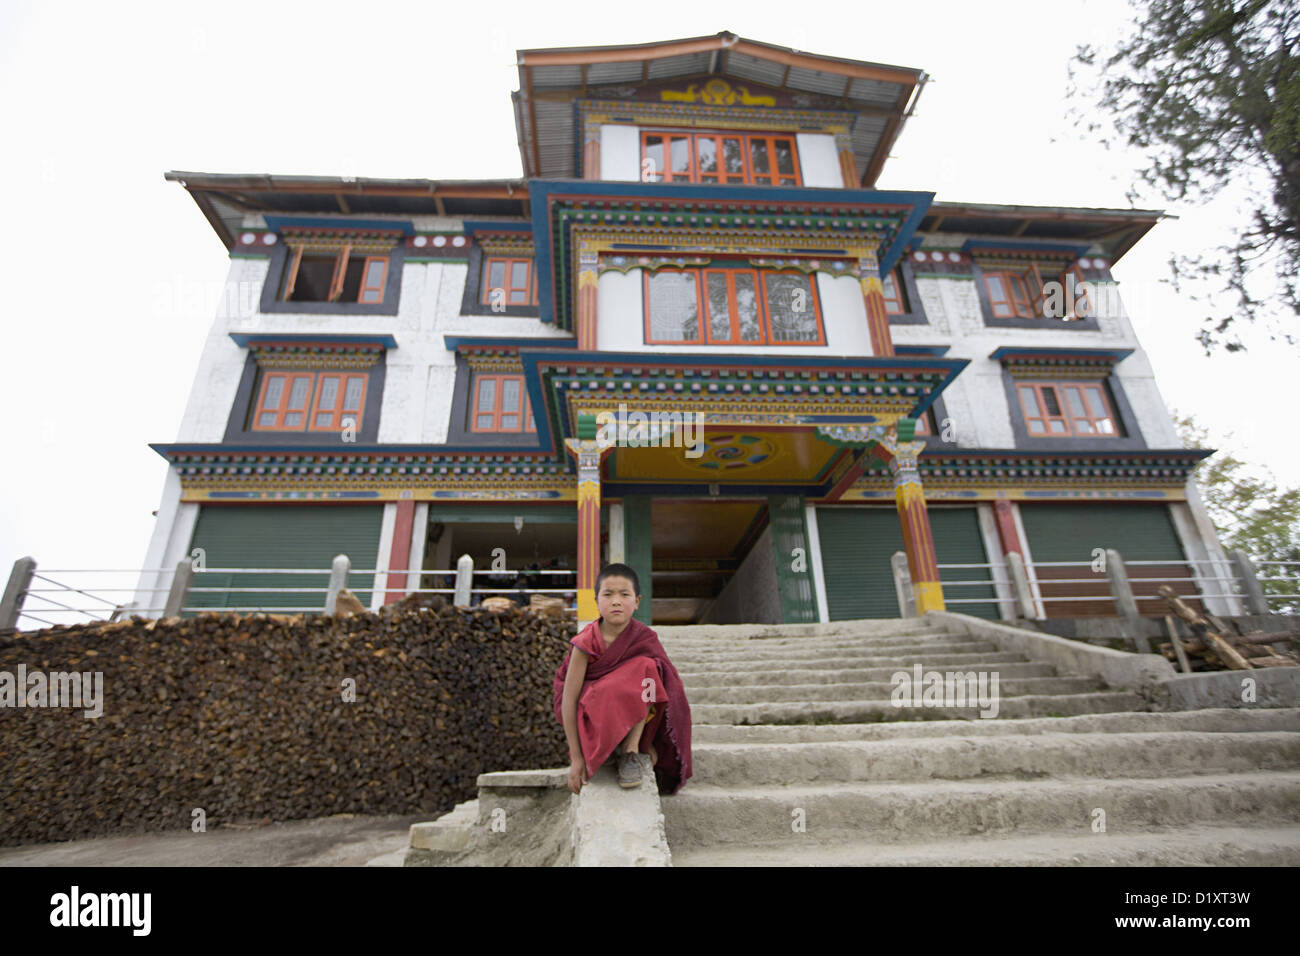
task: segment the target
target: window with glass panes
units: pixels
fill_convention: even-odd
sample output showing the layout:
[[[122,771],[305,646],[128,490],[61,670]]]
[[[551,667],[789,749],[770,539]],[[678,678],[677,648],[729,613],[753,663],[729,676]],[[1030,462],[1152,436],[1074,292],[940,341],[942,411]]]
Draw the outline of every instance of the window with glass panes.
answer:
[[[359,428],[364,408],[367,375],[330,372],[268,372],[264,374],[253,421],[253,430],[318,430],[339,431],[347,427]]]
[[[981,268],[992,314],[996,318],[1053,318],[1070,321],[1086,318],[1089,312],[1089,302],[1082,274],[1075,266],[1058,273],[1036,263],[1031,263],[1023,268]],[[1054,297],[1050,292],[1049,283],[1060,284]]]
[[[643,274],[646,344],[758,345],[797,344],[821,345],[825,342],[815,281],[811,275],[800,272],[779,272],[742,268],[711,267],[678,269],[665,268]]]
[[[300,246],[290,246],[280,298],[284,301],[345,302],[368,304],[382,304],[389,262],[388,256],[356,255],[349,244],[337,251],[319,252]]]
[[[790,134],[752,133],[719,133],[688,131],[656,130],[641,132],[642,180],[650,182],[681,182],[730,184],[801,185],[795,136]]]
[[[538,299],[532,258],[489,257],[484,261],[481,297],[482,304],[490,306],[496,304],[504,306],[537,305]]]
[[[1025,382],[1017,382],[1017,391],[1029,435],[1039,437],[1117,437],[1119,433],[1114,414],[1103,382]]]
[[[474,378],[474,397],[471,419],[470,430],[476,432],[536,432],[529,398],[525,389],[522,375],[496,374],[482,374]]]
[[[883,295],[885,302],[887,315],[904,315],[909,311],[905,295],[903,283],[898,269],[894,269],[882,279]]]

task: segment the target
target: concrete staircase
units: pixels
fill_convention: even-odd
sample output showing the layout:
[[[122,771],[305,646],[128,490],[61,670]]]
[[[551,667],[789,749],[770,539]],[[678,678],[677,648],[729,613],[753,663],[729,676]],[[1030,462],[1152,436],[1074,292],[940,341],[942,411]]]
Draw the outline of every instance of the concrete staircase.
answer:
[[[1300,865],[1300,706],[1151,713],[1145,696],[1010,650],[949,616],[948,620],[865,621],[792,626],[659,627],[660,638],[683,678],[694,719],[694,776],[679,794],[661,800],[673,865]],[[919,664],[924,671],[998,673],[997,717],[981,720],[979,705],[893,706],[891,676]],[[1126,666],[1112,651],[1097,650],[1110,668]],[[1064,657],[1095,652],[1059,646],[1051,651]]]

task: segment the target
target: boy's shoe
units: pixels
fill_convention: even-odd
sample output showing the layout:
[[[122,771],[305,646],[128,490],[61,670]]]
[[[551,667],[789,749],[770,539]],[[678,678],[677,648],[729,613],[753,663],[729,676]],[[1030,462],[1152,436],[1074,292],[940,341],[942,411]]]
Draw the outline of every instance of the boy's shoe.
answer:
[[[618,779],[620,787],[627,788],[640,787],[642,772],[639,755],[634,753],[625,753],[620,755],[618,767]]]

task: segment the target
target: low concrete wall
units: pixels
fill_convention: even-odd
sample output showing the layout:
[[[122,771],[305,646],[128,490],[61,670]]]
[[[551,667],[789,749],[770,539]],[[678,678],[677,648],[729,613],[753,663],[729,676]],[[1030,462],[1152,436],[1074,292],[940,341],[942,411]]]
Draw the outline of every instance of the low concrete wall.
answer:
[[[1048,662],[1058,667],[1063,674],[1097,675],[1114,687],[1139,690],[1176,675],[1172,665],[1162,656],[1154,654],[1134,654],[1091,645],[1049,634],[1043,634],[954,612],[930,611],[924,617],[927,622],[947,625],[992,642],[1002,650],[1019,652],[1029,659]]]
[[[1164,710],[1188,710],[1212,708],[1294,708],[1300,706],[1300,667],[1279,667],[1240,671],[1221,671],[1192,674],[1176,674],[1172,679],[1157,682],[1151,690],[1152,703]]]
[[[1034,630],[1113,649],[1136,652],[1135,634],[1147,637],[1153,649],[1169,640],[1163,618],[1142,618],[1136,624],[1117,617],[1090,617],[1086,618],[1060,618],[1029,622]],[[1291,632],[1291,647],[1300,648],[1300,618],[1287,615],[1246,615],[1230,616],[1218,615],[1226,623],[1236,625],[1243,633],[1252,631]],[[1180,636],[1186,638],[1192,635],[1185,623],[1175,617],[1175,626]]]
[[[478,799],[433,822],[412,825],[404,866],[671,866],[671,857],[665,834],[656,781],[644,756],[642,782],[638,789],[620,788],[612,760],[599,769],[576,796],[567,790],[567,768],[480,774]]]

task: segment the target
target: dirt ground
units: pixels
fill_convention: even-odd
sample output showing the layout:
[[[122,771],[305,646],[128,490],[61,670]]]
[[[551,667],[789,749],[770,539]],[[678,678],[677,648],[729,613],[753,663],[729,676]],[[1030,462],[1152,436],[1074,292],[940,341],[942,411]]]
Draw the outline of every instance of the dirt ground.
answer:
[[[146,833],[0,848],[0,866],[366,866],[401,866],[411,823],[428,821],[433,815],[405,816],[361,816],[341,814],[330,817],[264,825],[218,826],[205,832]]]

